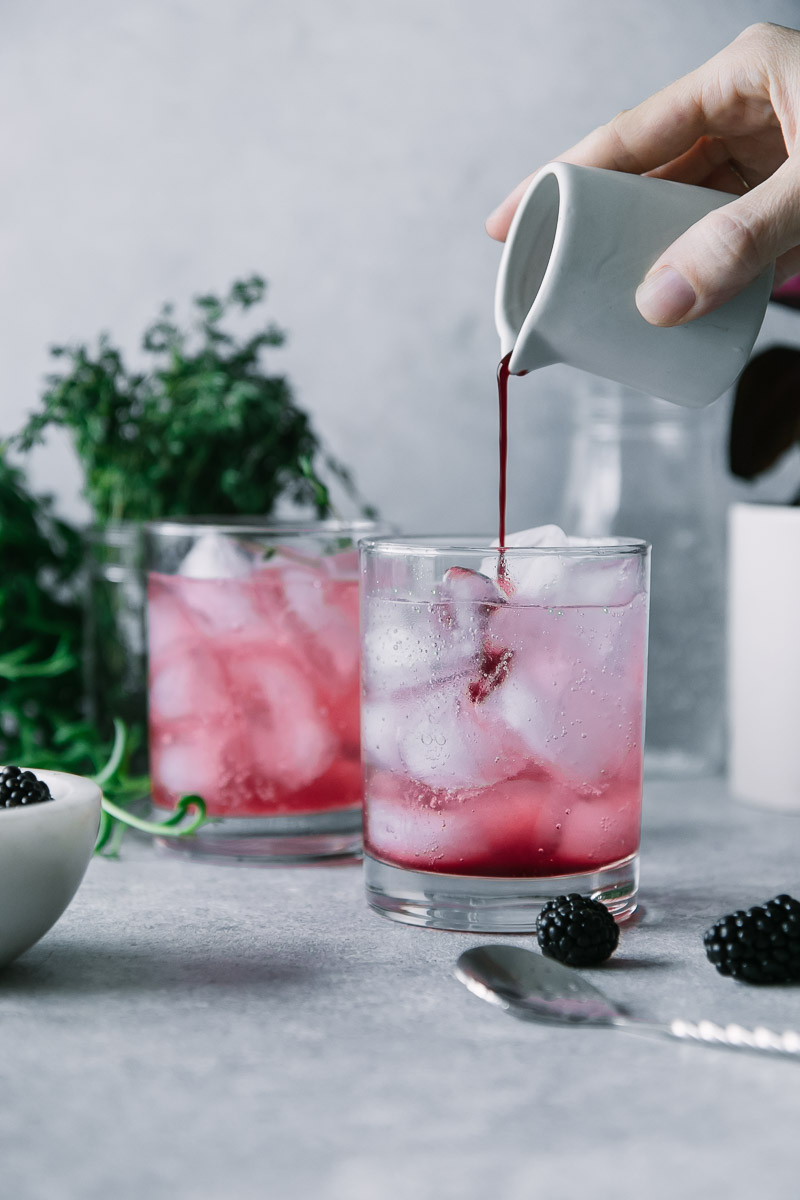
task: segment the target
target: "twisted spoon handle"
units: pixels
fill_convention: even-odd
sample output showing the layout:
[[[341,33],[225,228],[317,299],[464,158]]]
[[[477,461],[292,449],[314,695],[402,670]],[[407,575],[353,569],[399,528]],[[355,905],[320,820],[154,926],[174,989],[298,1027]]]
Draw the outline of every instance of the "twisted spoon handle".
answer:
[[[705,1019],[696,1023],[675,1019],[667,1026],[662,1027],[664,1033],[680,1040],[698,1042],[736,1049],[777,1054],[800,1058],[800,1034],[793,1031],[778,1033],[762,1027],[749,1030],[737,1024],[729,1024],[723,1027]]]

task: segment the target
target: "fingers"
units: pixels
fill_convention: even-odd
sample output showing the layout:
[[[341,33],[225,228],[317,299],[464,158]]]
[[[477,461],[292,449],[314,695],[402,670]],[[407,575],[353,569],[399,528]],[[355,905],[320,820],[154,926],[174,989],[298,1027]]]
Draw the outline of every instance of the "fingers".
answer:
[[[606,125],[597,129],[569,150],[558,156],[558,161],[635,173],[644,173],[655,169],[689,151],[705,132],[705,118],[696,96],[698,84],[694,78],[696,72],[671,85],[634,109],[621,113]],[[489,235],[503,242],[521,199],[534,176],[535,172],[519,184],[487,219],[486,228]]]
[[[712,115],[706,111],[703,94],[705,73],[712,69],[712,62],[676,81],[632,109],[622,112],[606,125],[600,127],[559,157],[560,161],[632,173],[645,173],[653,171],[690,150],[708,132]]]
[[[723,139],[704,136],[682,155],[647,174],[652,177],[666,179],[689,184],[709,187],[739,195],[744,193],[751,186],[761,181],[763,177],[746,179],[742,168],[732,162],[729,149]]]
[[[723,140],[719,138],[704,136],[697,140],[691,148],[678,157],[649,172],[653,176],[708,187],[738,195],[748,190],[749,185],[743,176],[742,168],[731,162],[729,152]],[[486,229],[490,236],[500,241],[505,240],[513,216],[536,171],[521,182],[487,219]],[[573,161],[566,154],[556,161]]]
[[[674,326],[704,315],[740,292],[777,258],[794,252],[800,244],[800,157],[788,159],[769,179],[739,198],[710,213],[674,242],[654,264],[637,291],[636,304],[643,317],[653,325]],[[787,270],[793,259],[786,258]]]
[[[800,50],[800,32],[762,23],[751,27],[710,60],[633,108],[623,112],[559,156],[560,161],[633,173],[658,173],[673,178],[669,168],[689,154],[681,167],[698,168],[697,143],[748,133],[757,138],[776,120],[770,93],[776,76],[792,75],[788,63],[795,64]],[[485,223],[490,236],[502,241],[532,174],[499,205]],[[712,156],[720,154],[720,146],[710,150]],[[705,175],[696,180],[683,179],[687,182],[704,182]]]
[[[497,241],[505,241],[512,219],[521,200],[536,172],[534,172],[521,182],[497,208],[490,214],[485,223],[486,232]]]

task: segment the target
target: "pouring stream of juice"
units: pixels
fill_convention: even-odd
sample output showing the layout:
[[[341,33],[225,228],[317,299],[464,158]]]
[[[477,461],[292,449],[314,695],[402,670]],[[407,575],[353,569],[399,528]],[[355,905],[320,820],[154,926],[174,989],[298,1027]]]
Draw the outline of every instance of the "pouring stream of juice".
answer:
[[[497,375],[499,410],[499,531],[498,538],[499,548],[498,571],[498,582],[504,591],[508,591],[505,554],[506,516],[508,425],[508,382],[510,373],[509,368],[511,351],[501,359],[497,369]]]

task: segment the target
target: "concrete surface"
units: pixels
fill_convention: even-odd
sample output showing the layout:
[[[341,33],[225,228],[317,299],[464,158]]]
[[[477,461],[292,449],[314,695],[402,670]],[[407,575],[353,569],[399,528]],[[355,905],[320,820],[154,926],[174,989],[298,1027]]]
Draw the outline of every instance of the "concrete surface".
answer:
[[[487,939],[394,926],[366,910],[357,868],[263,870],[195,864],[160,855],[130,838],[119,862],[95,860],[69,912],[47,937],[0,976],[0,1194],[10,1200],[191,1200],[316,1197],[326,1200],[431,1200],[621,1198],[797,1196],[796,1131],[800,1117],[800,1064],[592,1030],[555,1030],[519,1023],[471,996],[450,975],[460,951]],[[641,917],[625,929],[617,956],[589,976],[637,1014],[655,1019],[676,1016],[800,1028],[798,988],[753,989],[719,977],[704,959],[701,932],[720,914],[798,888],[800,819],[736,806],[719,781],[648,786]]]

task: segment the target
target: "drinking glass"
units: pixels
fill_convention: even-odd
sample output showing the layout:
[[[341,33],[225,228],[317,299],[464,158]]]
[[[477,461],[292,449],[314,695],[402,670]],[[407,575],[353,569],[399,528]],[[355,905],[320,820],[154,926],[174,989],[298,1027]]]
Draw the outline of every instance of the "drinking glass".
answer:
[[[365,775],[365,880],[369,904],[382,915],[408,924],[486,932],[531,932],[543,902],[575,891],[601,900],[619,920],[636,908],[642,784],[642,753],[649,582],[649,546],[635,539],[570,539],[566,546],[496,550],[485,538],[396,537],[362,541],[362,740]]]
[[[84,685],[87,713],[94,724],[109,738],[113,735],[113,718],[121,718],[131,734],[143,740],[146,717],[146,665],[144,622],[145,600],[141,526],[134,522],[117,522],[87,531],[85,538],[86,582],[84,616]],[[137,773],[147,772],[146,747],[137,740],[133,752],[131,767]]]
[[[370,522],[265,522],[254,519],[224,523],[181,519],[149,524],[145,532],[148,567],[149,741],[153,806],[163,815],[185,794],[200,794],[212,821],[193,836],[163,842],[176,852],[267,862],[308,862],[356,857],[361,851],[362,782],[359,731],[358,538],[379,528]]]

